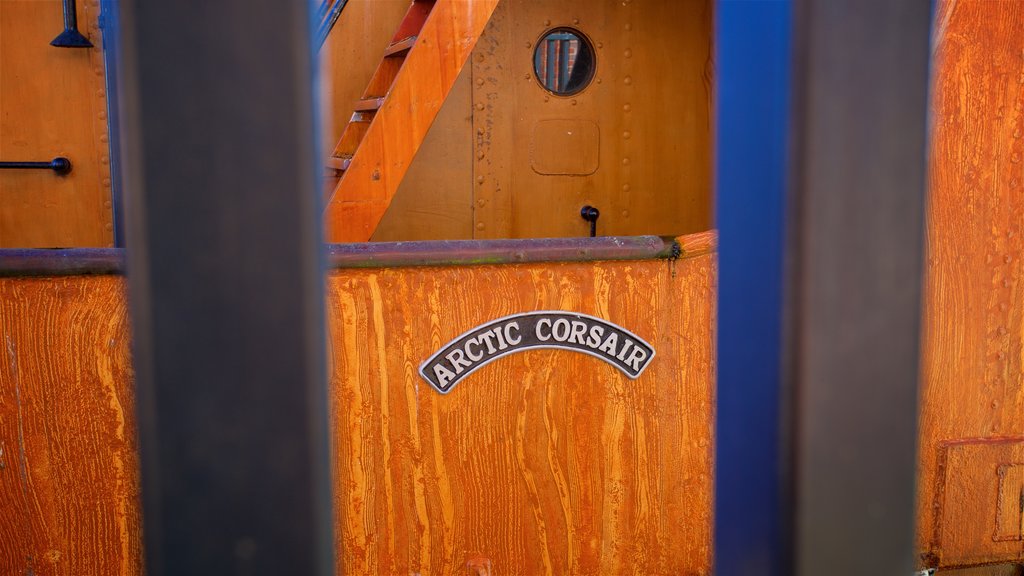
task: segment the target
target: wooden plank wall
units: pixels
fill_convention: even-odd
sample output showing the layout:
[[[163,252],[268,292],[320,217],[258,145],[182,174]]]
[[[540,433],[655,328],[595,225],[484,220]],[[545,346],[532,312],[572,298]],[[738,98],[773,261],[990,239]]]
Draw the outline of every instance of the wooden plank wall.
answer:
[[[1022,501],[1024,486],[1024,349],[1024,163],[1024,3],[944,0],[938,3],[934,41],[934,74],[926,299],[922,361],[923,376],[919,480],[918,535],[922,566],[948,566],[1024,560]]]
[[[122,278],[108,276],[29,279],[0,279],[0,481],[0,575],[136,575],[141,573],[141,544],[135,412],[130,363],[130,343]]]
[[[339,574],[466,574],[488,565],[494,574],[591,573],[709,574],[711,547],[714,256],[708,234],[686,239],[687,257],[677,260],[335,271],[328,278],[328,316]],[[34,279],[0,278],[0,335],[4,344],[0,376],[0,574],[141,574],[138,476],[129,340],[122,278],[82,276]],[[415,372],[420,362],[453,337],[476,325],[507,314],[538,309],[564,309],[592,314],[620,324],[653,344],[658,356],[635,382],[597,358],[564,350],[534,350],[507,356],[470,375],[445,397],[434,392]]]
[[[591,263],[337,272],[329,281],[329,331],[332,373],[338,526],[344,538],[337,543],[340,562],[352,574],[458,574],[474,563],[493,566],[493,574],[707,574],[710,567],[714,256],[707,254],[674,262]],[[515,312],[559,308],[587,313],[616,322],[651,342],[658,354],[646,372],[634,382],[594,357],[563,351],[539,350],[515,354],[481,368],[444,397],[431,390],[416,372],[419,363],[451,339],[474,326]]]
[[[27,247],[108,247],[114,242],[106,90],[98,0],[77,0],[79,28],[95,46],[91,48],[56,48],[49,44],[63,29],[62,0],[0,0],[0,161],[48,161],[59,155],[69,158],[74,166],[70,175],[60,177],[47,170],[0,170],[0,248]]]

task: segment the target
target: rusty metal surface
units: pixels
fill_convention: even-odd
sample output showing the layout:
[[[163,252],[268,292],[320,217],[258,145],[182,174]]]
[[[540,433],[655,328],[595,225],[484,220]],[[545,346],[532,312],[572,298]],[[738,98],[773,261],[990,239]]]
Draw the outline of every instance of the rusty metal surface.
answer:
[[[681,248],[675,239],[653,236],[570,238],[509,240],[481,240],[402,242],[327,245],[328,268],[357,268],[492,264],[612,260],[637,260],[679,257]],[[57,276],[99,274],[124,274],[124,249],[2,249],[0,253],[0,276]]]
[[[102,249],[0,249],[0,277],[23,276],[56,276],[101,274],[121,274],[124,270],[124,249],[105,248]]]

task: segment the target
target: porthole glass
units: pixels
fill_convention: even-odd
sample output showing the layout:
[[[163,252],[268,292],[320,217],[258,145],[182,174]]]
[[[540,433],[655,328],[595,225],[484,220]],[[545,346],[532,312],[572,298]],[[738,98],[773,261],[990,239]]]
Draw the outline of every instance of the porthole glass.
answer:
[[[587,87],[593,78],[596,68],[596,60],[593,46],[582,32],[571,28],[556,28],[546,33],[537,43],[534,53],[534,66],[537,79],[544,88],[553,94],[566,96],[578,93]]]

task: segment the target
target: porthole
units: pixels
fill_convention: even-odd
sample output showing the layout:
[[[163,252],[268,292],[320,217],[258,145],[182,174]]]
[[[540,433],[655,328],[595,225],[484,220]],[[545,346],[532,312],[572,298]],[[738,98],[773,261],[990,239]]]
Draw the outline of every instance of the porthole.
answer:
[[[585,89],[593,79],[596,71],[596,55],[592,43],[581,31],[572,28],[562,27],[547,31],[537,43],[534,52],[534,68],[535,74],[542,87],[554,95],[565,96],[576,94]]]

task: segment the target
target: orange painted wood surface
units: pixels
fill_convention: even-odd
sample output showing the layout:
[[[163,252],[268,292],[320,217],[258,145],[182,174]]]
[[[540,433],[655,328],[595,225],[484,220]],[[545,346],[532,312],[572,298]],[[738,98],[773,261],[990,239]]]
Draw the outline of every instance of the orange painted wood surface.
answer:
[[[339,563],[351,574],[466,574],[468,564],[486,562],[496,574],[709,574],[711,542],[714,254],[704,254],[671,262],[586,263],[337,272],[329,279],[329,327],[333,413]],[[650,342],[658,353],[647,370],[634,382],[595,357],[562,350],[535,350],[509,355],[474,372],[443,397],[417,375],[418,364],[462,332],[501,316],[540,309],[562,309],[586,313],[618,323]]]
[[[934,37],[934,74],[926,296],[923,340],[918,507],[918,537],[921,566],[953,566],[1024,560],[1021,507],[1024,478],[1018,466],[1024,463],[1024,376],[1022,370],[1024,327],[1024,163],[1024,4],[1017,2],[943,1],[938,4]]]
[[[438,0],[432,10],[392,87],[384,104],[377,113],[351,163],[334,192],[325,210],[326,238],[332,242],[368,241],[388,207],[437,114],[460,73],[498,0]]]
[[[637,261],[332,271],[329,277],[327,310],[339,574],[465,574],[489,566],[493,574],[709,574],[711,555],[714,276],[714,236],[706,234],[681,239],[682,259]],[[0,514],[0,574],[96,574],[134,576],[141,573],[137,448],[123,279],[109,275],[55,278],[0,278]],[[591,314],[619,324],[653,344],[658,354],[638,380],[631,380],[599,358],[564,350],[534,350],[503,357],[464,379],[449,395],[436,394],[416,372],[419,363],[461,332],[502,315],[541,309],[563,309]]]
[[[92,48],[56,48],[49,44],[63,29],[61,0],[0,0],[0,161],[49,161],[60,155],[70,159],[74,170],[64,177],[47,170],[0,170],[0,248],[29,247],[100,247],[113,246],[113,222],[105,68],[102,49],[103,41],[98,22],[100,9],[98,0],[77,0],[78,28],[94,43]]]
[[[350,119],[355,101],[359,99],[371,78],[385,49],[390,42],[396,28],[409,7],[409,0],[348,0],[341,15],[319,51],[322,96],[321,103],[321,115],[322,149],[326,152],[334,149]]]
[[[122,279],[113,277],[74,277],[45,279],[0,279],[0,575],[84,575],[133,576],[141,573],[141,542],[134,398],[130,364],[130,344]]]

